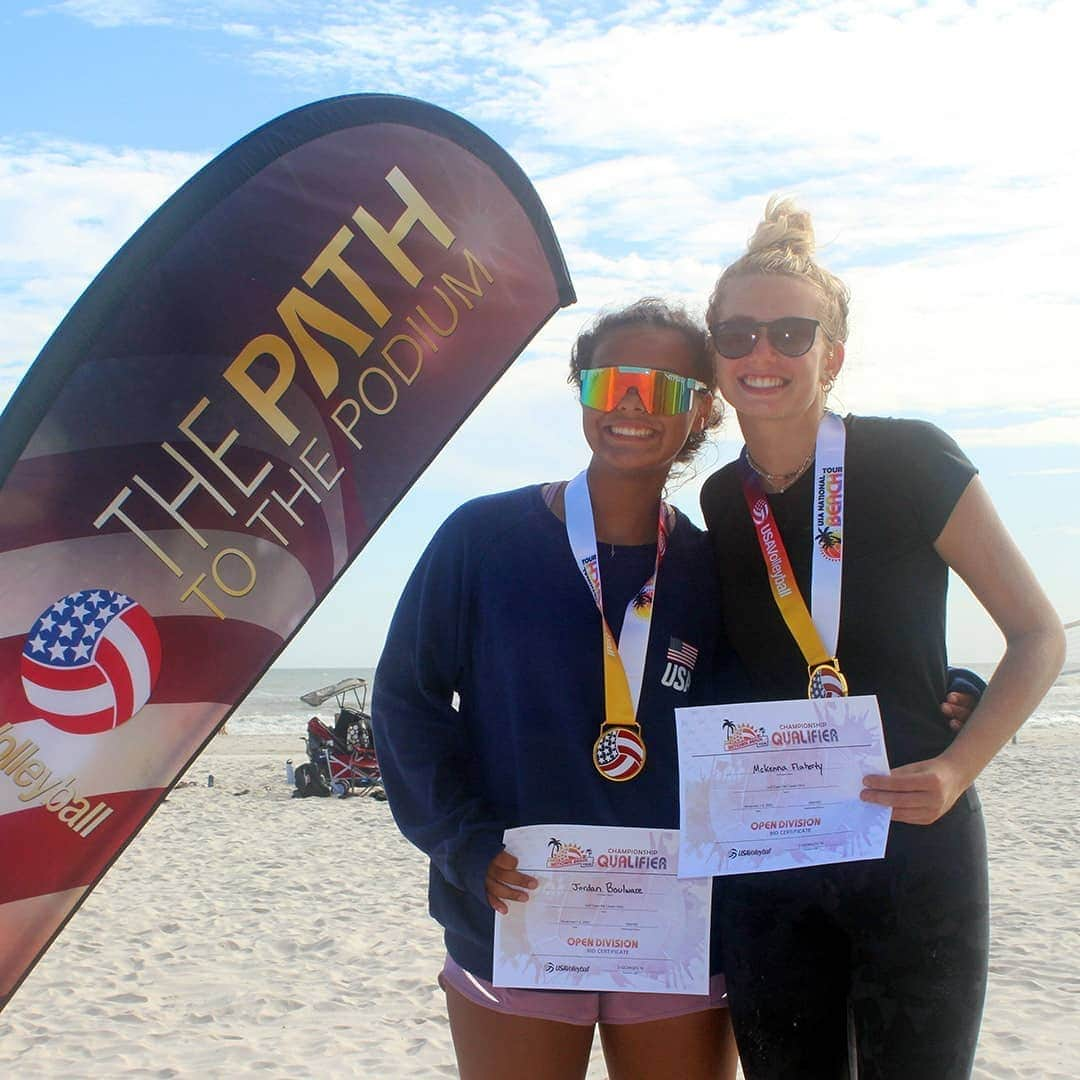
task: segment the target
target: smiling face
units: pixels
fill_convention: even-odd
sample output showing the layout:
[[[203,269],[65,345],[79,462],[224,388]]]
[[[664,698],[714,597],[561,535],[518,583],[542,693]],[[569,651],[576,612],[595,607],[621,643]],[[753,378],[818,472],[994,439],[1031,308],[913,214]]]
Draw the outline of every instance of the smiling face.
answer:
[[[593,454],[593,467],[665,476],[682,449],[691,430],[708,416],[710,401],[707,394],[696,392],[690,411],[672,417],[648,413],[635,390],[629,390],[609,412],[583,406],[583,430]],[[595,347],[590,367],[627,366],[659,369],[701,380],[704,373],[695,369],[699,354],[684,335],[676,330],[646,326],[619,328],[605,335]]]
[[[751,354],[736,360],[717,355],[719,388],[724,397],[737,411],[741,419],[780,420],[819,416],[825,402],[822,384],[835,378],[843,363],[843,343],[833,342],[819,326],[812,347],[802,357],[787,357],[773,348],[763,332]],[[758,323],[789,316],[819,319],[823,317],[823,295],[816,286],[808,281],[782,274],[746,274],[734,278],[725,285],[714,321],[746,318]]]

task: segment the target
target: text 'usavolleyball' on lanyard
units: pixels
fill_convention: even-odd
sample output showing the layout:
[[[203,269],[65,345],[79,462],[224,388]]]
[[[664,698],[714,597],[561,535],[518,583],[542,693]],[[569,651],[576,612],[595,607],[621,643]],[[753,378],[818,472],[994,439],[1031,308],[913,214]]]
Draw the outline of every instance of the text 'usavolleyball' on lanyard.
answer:
[[[657,575],[665,552],[671,511],[664,503],[660,503],[656,559],[653,573],[628,604],[617,644],[604,616],[595,529],[586,473],[582,472],[567,484],[564,495],[567,536],[576,562],[589,587],[600,613],[603,637],[604,717],[593,751],[594,766],[606,779],[617,782],[631,780],[644,769],[646,750],[641,727],[636,715],[643,680]]]
[[[814,540],[811,573],[811,614],[800,591],[765,490],[745,461],[745,449],[741,461],[742,487],[762,553],[772,594],[785,622],[803,654],[808,667],[810,698],[845,696],[849,690],[836,656],[840,616],[843,551],[844,465],[846,431],[842,419],[827,411],[821,421],[816,438],[812,522]]]

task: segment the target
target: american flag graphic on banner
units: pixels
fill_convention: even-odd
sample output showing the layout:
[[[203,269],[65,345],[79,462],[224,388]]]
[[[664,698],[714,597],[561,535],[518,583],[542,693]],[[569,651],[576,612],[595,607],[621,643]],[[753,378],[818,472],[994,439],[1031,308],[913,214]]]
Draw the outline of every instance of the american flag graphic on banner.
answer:
[[[527,178],[497,145],[459,117],[415,100],[359,94],[307,106],[264,126],[213,161],[156,213],[103,270],[48,342],[0,419],[0,1009],[98,879],[332,586],[408,488],[543,323],[575,298],[549,221]]]
[[[142,607],[127,596],[105,589],[92,589],[61,598],[47,608],[32,627],[21,657],[22,686],[28,702],[56,727],[76,733],[105,731],[127,721],[148,701],[160,667],[160,641],[152,619]]]
[[[697,648],[674,637],[670,637],[667,655],[668,660],[686,667],[692,671],[695,667],[699,652]]]

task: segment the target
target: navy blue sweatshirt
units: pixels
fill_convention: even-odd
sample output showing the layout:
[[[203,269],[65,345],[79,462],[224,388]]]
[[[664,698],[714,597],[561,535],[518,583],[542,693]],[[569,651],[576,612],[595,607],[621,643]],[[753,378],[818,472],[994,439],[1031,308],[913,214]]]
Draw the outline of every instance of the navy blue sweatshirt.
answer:
[[[648,754],[643,774],[625,784],[607,781],[593,768],[592,747],[604,718],[601,627],[598,611],[570,550],[565,531],[536,486],[467,502],[443,524],[417,565],[399,602],[377,670],[372,708],[377,749],[391,809],[404,835],[430,857],[430,914],[444,926],[447,951],[463,968],[490,980],[494,914],[484,897],[484,874],[510,826],[565,823],[664,828],[678,828],[677,758],[673,711],[677,706],[746,699],[748,690],[725,642],[718,639],[717,590],[706,536],[679,513],[657,581],[651,633],[638,714]],[[598,551],[606,614],[617,637],[626,605],[652,572],[656,545],[611,548],[602,544]],[[668,657],[684,643],[699,651],[693,670]],[[714,933],[712,971],[720,971],[718,942]]]

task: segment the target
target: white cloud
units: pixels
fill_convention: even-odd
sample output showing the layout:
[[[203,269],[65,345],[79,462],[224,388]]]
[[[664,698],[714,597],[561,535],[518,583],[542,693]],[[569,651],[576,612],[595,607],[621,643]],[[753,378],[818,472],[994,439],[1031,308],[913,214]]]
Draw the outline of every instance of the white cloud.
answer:
[[[223,30],[230,32],[257,19],[295,17],[303,14],[304,6],[297,0],[185,0],[181,5],[172,0],[54,0],[31,14],[45,13],[63,15],[84,21],[97,28],[111,28],[130,25]]]
[[[167,7],[158,0],[63,0],[44,9],[52,13],[61,14],[84,20],[96,27],[111,27],[134,24],[171,25],[178,21],[167,14]]]
[[[1072,415],[1049,417],[1045,419],[1021,423],[1010,423],[1006,416],[1000,425],[955,430],[953,434],[963,446],[1026,447],[1059,446],[1080,446],[1080,409]],[[1065,469],[1061,470],[1044,470],[1026,475],[1066,475],[1079,473],[1080,469]]]
[[[447,104],[492,130],[533,174],[560,237],[581,302],[544,339],[567,349],[575,328],[600,306],[650,293],[671,295],[699,311],[720,266],[739,252],[771,190],[793,191],[814,213],[822,258],[853,286],[853,331],[837,402],[858,411],[937,414],[958,408],[1063,417],[1053,438],[1080,412],[1080,367],[1066,346],[1080,296],[1077,274],[1080,226],[1067,211],[1080,178],[1080,135],[1066,110],[1080,10],[1066,2],[986,3],[849,0],[727,5],[680,3],[486,5],[477,10],[403,2],[301,4],[295,0],[219,0],[177,5],[160,0],[66,0],[49,8],[100,26],[173,20],[189,28],[226,27],[241,63],[328,95],[348,84],[426,96]],[[200,162],[136,151],[4,145],[0,155],[0,258],[11,269],[0,306],[16,336],[15,355],[35,342],[140,220]],[[1012,426],[1010,438],[1046,439],[1047,427]]]
[[[249,23],[225,23],[221,28],[223,32],[229,35],[249,39],[260,37],[260,31],[258,27]]]
[[[152,150],[111,149],[55,140],[0,139],[0,326],[4,326],[0,356],[0,405],[6,401],[19,379],[72,304],[114,253],[158,206],[205,161],[205,156]]]
[[[1049,468],[1017,471],[1009,475],[1013,477],[1042,477],[1047,476],[1051,477],[1080,475],[1080,467],[1073,468],[1069,467],[1064,467],[1060,468]]]
[[[147,149],[108,148],[58,140],[0,139],[0,264],[6,268],[64,267],[70,274],[96,270],[154,209],[204,162],[206,156]]]

